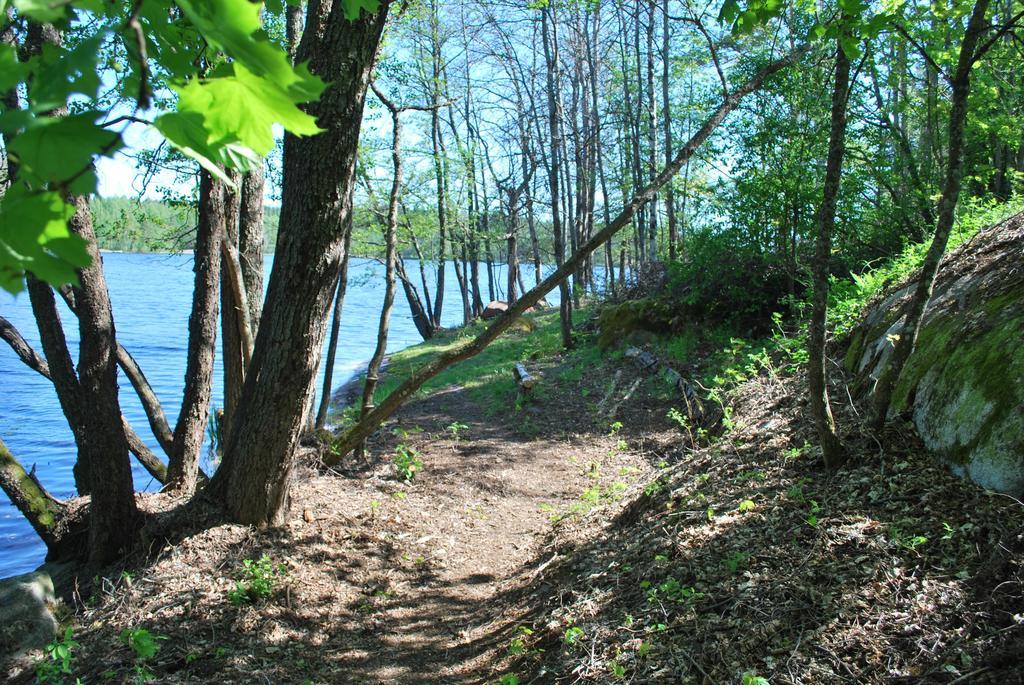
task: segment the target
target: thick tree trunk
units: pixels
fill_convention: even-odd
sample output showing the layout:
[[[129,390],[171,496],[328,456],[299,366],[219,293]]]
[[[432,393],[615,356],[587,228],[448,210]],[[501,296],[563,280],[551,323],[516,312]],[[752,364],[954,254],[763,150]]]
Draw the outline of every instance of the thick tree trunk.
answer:
[[[745,96],[759,89],[767,78],[790,65],[807,52],[807,46],[802,46],[786,56],[763,67],[747,81],[730,92],[696,132],[652,182],[635,194],[616,218],[590,239],[570,258],[540,284],[526,293],[500,317],[472,341],[443,353],[417,369],[368,415],[342,435],[336,443],[336,452],[327,460],[329,464],[336,463],[370,435],[426,382],[454,364],[478,354],[505,331],[524,313],[536,304],[541,298],[571,275],[579,263],[631,222],[640,208],[653,199],[659,189],[673,177]]]
[[[229,517],[238,522],[261,525],[281,524],[288,513],[288,494],[294,453],[307,416],[308,391],[321,358],[327,318],[347,230],[351,227],[352,197],[360,127],[367,85],[389,6],[384,0],[376,12],[364,12],[356,22],[348,22],[340,5],[312,3],[296,59],[308,62],[311,71],[329,84],[319,101],[308,108],[325,132],[310,138],[285,137],[284,182],[279,239],[252,364],[244,386],[238,416],[227,442],[223,463],[211,482],[210,491],[224,502]]]
[[[131,546],[135,536],[138,514],[136,509],[128,446],[122,422],[117,382],[116,337],[110,302],[87,200],[81,196],[73,199],[76,210],[69,224],[70,229],[86,241],[93,264],[79,271],[80,286],[74,289],[77,307],[80,334],[78,376],[82,400],[87,401],[86,437],[90,455],[88,463],[91,489],[89,533],[89,563],[98,566],[115,559]]]
[[[216,345],[216,327],[218,311],[218,289],[221,266],[221,243],[224,234],[225,208],[222,184],[205,171],[200,173],[199,219],[194,254],[194,291],[189,323],[189,338],[183,401],[174,432],[174,450],[170,457],[168,468],[169,487],[185,494],[191,494],[196,488],[201,453],[210,406]]]
[[[243,175],[240,203],[238,252],[249,310],[249,320],[254,340],[257,332],[263,304],[264,257],[265,247],[264,202],[265,176],[262,165]]]
[[[810,410],[820,442],[826,468],[833,469],[838,468],[847,457],[837,434],[828,396],[826,362],[827,313],[832,235],[841,179],[843,158],[845,151],[846,113],[849,86],[850,60],[843,49],[841,41],[837,40],[834,88],[832,98],[830,138],[826,163],[823,198],[818,217],[815,253],[812,269],[813,286],[812,299],[812,313],[809,335],[809,370],[808,375]],[[850,20],[845,15],[838,20],[842,23]]]
[[[981,37],[986,28],[984,19],[990,0],[976,0],[960,49],[957,65],[952,81],[952,92],[948,128],[948,162],[933,240],[925,257],[907,317],[888,364],[880,376],[874,389],[874,413],[872,419],[872,428],[875,433],[880,433],[886,421],[894,387],[916,344],[924,311],[931,297],[936,273],[943,256],[955,218],[955,210],[962,182],[965,130],[971,70],[977,59],[976,51]]]

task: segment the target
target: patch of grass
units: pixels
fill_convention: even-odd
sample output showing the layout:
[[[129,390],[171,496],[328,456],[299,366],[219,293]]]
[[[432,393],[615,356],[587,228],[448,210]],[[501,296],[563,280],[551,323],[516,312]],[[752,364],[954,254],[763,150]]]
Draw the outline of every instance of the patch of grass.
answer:
[[[561,349],[558,310],[547,311],[524,316],[529,325],[509,330],[476,356],[455,365],[428,381],[418,393],[422,395],[452,385],[464,387],[485,407],[493,405],[511,406],[516,387],[510,368],[517,362],[527,363],[536,358],[553,355]],[[486,328],[484,322],[475,322],[467,326],[439,332],[433,339],[392,354],[388,372],[376,388],[375,401],[379,403],[416,369],[442,353],[451,351],[468,342]],[[586,310],[581,310],[581,316],[586,316]]]
[[[288,574],[284,564],[274,564],[268,555],[264,554],[257,560],[247,559],[243,560],[241,571],[233,589],[228,592],[228,600],[236,606],[248,603],[253,603],[270,598],[275,591],[280,580]]]

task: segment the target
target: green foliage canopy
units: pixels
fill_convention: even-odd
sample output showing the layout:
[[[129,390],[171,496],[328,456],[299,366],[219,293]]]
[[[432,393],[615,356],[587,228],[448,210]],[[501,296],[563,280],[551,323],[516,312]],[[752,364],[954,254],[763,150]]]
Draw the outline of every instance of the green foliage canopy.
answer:
[[[30,37],[20,52],[12,42],[0,43],[0,93],[7,94],[0,113],[0,129],[8,159],[8,184],[0,203],[0,287],[14,293],[22,289],[26,271],[52,284],[76,283],[76,270],[90,263],[83,241],[69,229],[72,196],[93,194],[98,183],[91,164],[98,157],[111,155],[124,145],[117,125],[154,112],[153,126],[167,142],[228,184],[227,168],[244,171],[259,163],[274,145],[273,124],[297,135],[315,135],[321,130],[300,105],[317,99],[326,86],[303,65],[292,66],[285,51],[263,29],[260,4],[244,0],[146,0],[132,4],[97,1],[0,0],[0,27],[8,36]],[[31,25],[51,24],[64,35],[64,44],[31,44]],[[349,18],[376,6],[379,0],[344,0]],[[113,62],[118,73],[112,107],[101,93]],[[283,11],[282,2],[275,2],[267,11]],[[129,110],[130,114],[116,117],[115,107]]]

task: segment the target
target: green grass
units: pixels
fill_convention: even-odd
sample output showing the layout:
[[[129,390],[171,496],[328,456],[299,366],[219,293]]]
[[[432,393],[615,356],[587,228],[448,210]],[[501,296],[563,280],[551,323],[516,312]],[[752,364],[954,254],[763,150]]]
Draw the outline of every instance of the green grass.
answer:
[[[850,333],[859,322],[867,306],[876,295],[889,287],[908,279],[920,268],[931,242],[930,239],[922,243],[909,244],[897,257],[878,265],[865,265],[871,267],[859,274],[851,274],[851,278],[833,279],[830,288],[829,325],[836,337],[842,337]],[[1024,198],[1017,198],[1005,203],[971,198],[960,207],[955,225],[947,245],[947,252],[961,245],[983,229],[1002,221],[1024,209]]]
[[[523,316],[525,322],[515,325],[478,355],[455,365],[427,382],[416,395],[423,396],[450,385],[458,385],[466,389],[472,397],[486,407],[496,408],[505,404],[505,400],[515,393],[516,386],[510,370],[515,363],[554,355],[561,349],[559,314],[557,309]],[[388,371],[376,390],[375,401],[379,403],[416,369],[438,355],[468,342],[485,329],[484,322],[474,322],[468,326],[442,332],[433,339],[392,354]],[[586,314],[585,310],[577,313],[581,320]]]

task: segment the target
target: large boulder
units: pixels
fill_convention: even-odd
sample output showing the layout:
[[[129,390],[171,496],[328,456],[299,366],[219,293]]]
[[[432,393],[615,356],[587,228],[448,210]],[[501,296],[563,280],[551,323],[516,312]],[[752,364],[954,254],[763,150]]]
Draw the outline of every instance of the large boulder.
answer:
[[[932,300],[924,316],[918,344],[895,388],[891,411],[911,418],[927,448],[957,471],[982,486],[1019,496],[1024,495],[1024,259],[1024,212],[982,232],[947,255],[940,267]],[[901,334],[914,283],[913,279],[891,290],[872,305],[851,338],[845,361],[848,370],[858,375],[860,387],[869,391],[892,353],[892,339]]]
[[[49,573],[41,570],[0,581],[0,663],[18,660],[31,650],[42,648],[53,640],[58,630],[58,623],[53,613],[56,602],[53,581]]]

